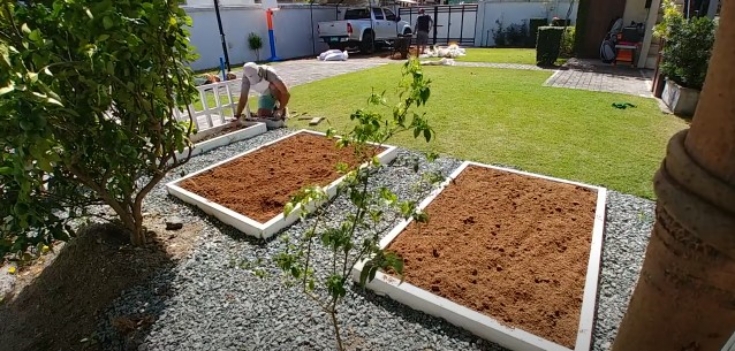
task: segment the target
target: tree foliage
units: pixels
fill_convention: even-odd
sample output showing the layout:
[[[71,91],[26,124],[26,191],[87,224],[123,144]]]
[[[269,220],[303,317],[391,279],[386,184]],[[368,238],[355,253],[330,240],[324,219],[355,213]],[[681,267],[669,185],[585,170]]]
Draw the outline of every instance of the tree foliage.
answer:
[[[23,251],[29,246],[66,238],[71,229],[65,222],[79,213],[75,210],[100,201],[110,206],[130,233],[133,244],[143,244],[142,200],[169,171],[189,159],[176,159],[175,152],[189,148],[190,127],[173,119],[172,110],[188,105],[196,92],[187,62],[194,58],[185,27],[191,25],[191,20],[179,6],[180,0],[115,1],[111,0],[72,0],[20,1],[0,0],[0,179],[0,254]]]
[[[326,220],[324,209],[319,207],[311,214],[315,219],[305,235],[296,242],[287,243],[287,250],[276,257],[276,263],[290,281],[301,286],[305,294],[313,300],[331,317],[339,349],[344,350],[337,319],[339,302],[346,296],[350,270],[359,260],[369,259],[359,283],[363,286],[374,278],[378,270],[390,270],[400,275],[403,268],[403,260],[393,253],[383,251],[378,245],[381,236],[394,226],[396,220],[412,218],[420,222],[428,222],[428,216],[417,208],[418,200],[402,200],[388,188],[378,186],[371,181],[377,170],[383,166],[375,156],[364,168],[350,169],[344,164],[338,164],[336,169],[345,175],[344,181],[339,185],[337,194],[350,200],[352,207],[344,222],[335,224]],[[410,132],[415,138],[422,137],[428,142],[433,139],[434,133],[425,115],[412,112],[412,108],[425,105],[430,96],[430,80],[425,77],[419,63],[414,58],[403,66],[403,78],[400,88],[400,100],[392,109],[392,117],[374,111],[361,109],[351,115],[351,120],[355,122],[354,128],[336,141],[338,147],[353,147],[358,156],[366,155],[377,145],[383,145],[399,133]],[[325,189],[319,186],[309,186],[300,191],[285,207],[284,214],[288,214],[300,205],[304,208],[327,200]],[[320,244],[332,254],[331,262],[325,265],[313,261],[313,247]],[[371,106],[389,107],[384,93],[380,94],[373,93],[368,101]],[[441,181],[443,177],[428,178],[433,183]],[[327,136],[334,136],[336,132],[330,129]],[[419,169],[417,162],[414,169],[417,173]]]
[[[662,57],[661,70],[668,78],[685,87],[701,90],[705,80],[709,61],[715,38],[716,23],[708,17],[695,17],[686,19],[674,1],[668,0],[662,6],[664,12],[663,21],[656,28],[656,34],[666,39]]]

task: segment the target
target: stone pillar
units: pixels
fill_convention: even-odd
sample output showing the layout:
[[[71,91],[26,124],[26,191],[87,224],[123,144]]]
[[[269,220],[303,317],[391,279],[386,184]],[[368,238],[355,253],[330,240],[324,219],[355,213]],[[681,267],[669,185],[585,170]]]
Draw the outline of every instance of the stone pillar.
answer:
[[[720,351],[735,330],[735,68],[731,65],[735,52],[735,0],[724,0],[720,22],[704,88],[690,129],[682,131],[671,138],[664,161],[654,178],[654,186],[657,197],[656,220],[638,283],[614,344],[613,351]]]

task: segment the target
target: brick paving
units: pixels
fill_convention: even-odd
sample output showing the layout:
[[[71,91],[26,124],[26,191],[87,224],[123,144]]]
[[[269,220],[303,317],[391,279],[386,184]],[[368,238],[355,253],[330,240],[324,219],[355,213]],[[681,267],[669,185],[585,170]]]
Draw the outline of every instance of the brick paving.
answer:
[[[535,65],[523,64],[500,63],[478,62],[455,61],[455,66],[468,67],[482,67],[493,68],[506,69],[529,70],[546,70],[543,68],[539,67]]]
[[[651,70],[644,70],[621,66],[614,67],[609,65],[605,65],[593,61],[571,60],[568,64],[555,72],[544,84],[546,86],[594,91],[619,93],[651,98],[652,95],[650,91],[652,72]]]

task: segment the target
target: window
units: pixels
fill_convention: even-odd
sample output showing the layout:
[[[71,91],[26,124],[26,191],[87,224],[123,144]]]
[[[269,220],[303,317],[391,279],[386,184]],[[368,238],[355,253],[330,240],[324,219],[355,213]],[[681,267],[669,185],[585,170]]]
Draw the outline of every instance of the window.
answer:
[[[396,16],[392,11],[388,9],[384,9],[386,20],[391,21],[396,21]]]
[[[374,8],[372,9],[375,20],[383,20],[385,19],[381,8]]]
[[[350,9],[345,12],[345,15],[344,20],[353,20],[366,19],[370,19],[370,14],[367,9]]]

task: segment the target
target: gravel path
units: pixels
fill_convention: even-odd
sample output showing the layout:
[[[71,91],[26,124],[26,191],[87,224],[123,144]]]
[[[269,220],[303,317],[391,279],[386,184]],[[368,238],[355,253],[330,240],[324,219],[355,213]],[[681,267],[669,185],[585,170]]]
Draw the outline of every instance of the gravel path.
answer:
[[[357,58],[346,61],[339,61],[327,62],[311,59],[295,60],[280,62],[272,66],[287,86],[292,87],[339,75],[351,73],[391,63],[389,60],[377,58]],[[238,78],[242,78],[242,69],[240,68],[233,72]],[[240,90],[239,85],[233,89],[233,94],[239,94]]]
[[[332,329],[325,315],[296,289],[283,287],[272,259],[282,248],[283,242],[277,239],[266,243],[251,239],[166,195],[163,183],[181,176],[177,171],[155,189],[147,200],[146,209],[168,215],[179,215],[187,221],[204,222],[205,230],[189,259],[183,260],[174,270],[162,272],[148,284],[126,291],[101,318],[98,335],[105,350],[145,350],[150,351],[177,350],[334,350]],[[484,341],[439,319],[412,310],[388,299],[354,288],[349,291],[340,315],[344,338],[350,350],[503,350],[497,346]],[[609,347],[636,280],[653,218],[653,202],[610,191],[608,199],[606,238],[594,351],[604,351]],[[375,180],[389,187],[400,196],[416,196],[428,190],[411,187],[421,178],[412,172],[412,159],[420,154],[402,150],[396,161],[377,175]],[[284,135],[290,131],[281,130],[221,148],[192,159],[182,170],[190,172]],[[135,342],[126,341],[115,332],[110,322],[113,317],[137,314],[152,314],[156,320],[148,333]],[[461,163],[457,160],[442,158],[431,164],[421,159],[421,170],[433,169],[448,174]],[[343,219],[349,206],[345,199],[337,199],[328,206],[332,221]],[[298,222],[282,234],[297,237],[303,233],[307,224]],[[269,274],[263,278],[257,277],[252,267],[241,267],[239,262],[252,262]],[[317,257],[327,257],[327,251],[317,250]]]

